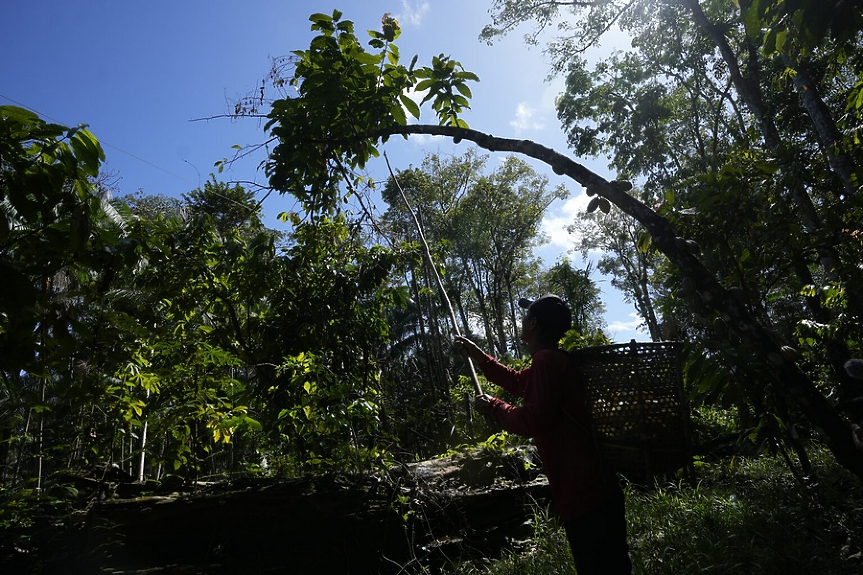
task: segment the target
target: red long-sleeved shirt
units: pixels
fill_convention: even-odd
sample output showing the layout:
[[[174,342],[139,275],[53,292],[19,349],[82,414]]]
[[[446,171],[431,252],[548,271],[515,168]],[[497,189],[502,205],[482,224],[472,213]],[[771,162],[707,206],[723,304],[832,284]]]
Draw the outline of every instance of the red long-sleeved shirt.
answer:
[[[566,353],[555,349],[543,349],[534,353],[531,365],[519,372],[499,363],[489,355],[481,368],[486,378],[515,395],[523,398],[522,406],[513,406],[497,398],[492,398],[492,418],[506,431],[533,438],[550,486],[552,499],[556,512],[564,522],[584,514],[610,499],[620,488],[616,478],[600,461],[589,431],[587,404],[583,387],[579,382],[572,362]]]

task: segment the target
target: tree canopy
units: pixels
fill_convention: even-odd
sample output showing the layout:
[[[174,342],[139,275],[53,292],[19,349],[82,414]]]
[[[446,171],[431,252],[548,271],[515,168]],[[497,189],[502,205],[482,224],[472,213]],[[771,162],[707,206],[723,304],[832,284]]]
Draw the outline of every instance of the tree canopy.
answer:
[[[539,224],[549,203],[570,194],[525,162],[531,157],[576,183],[592,198],[580,229],[583,250],[605,250],[596,267],[611,273],[641,314],[654,338],[673,337],[687,343],[687,385],[694,401],[735,408],[741,433],[785,452],[794,451],[802,477],[808,470],[803,438],[824,441],[839,463],[863,478],[863,455],[854,449],[848,423],[862,419],[859,384],[842,366],[861,350],[860,118],[861,114],[859,11],[840,19],[815,12],[818,2],[650,0],[560,3],[496,1],[488,39],[532,18],[541,30],[554,23],[565,34],[549,43],[555,71],[567,79],[557,112],[576,155],[607,154],[618,179],[608,181],[563,152],[526,140],[495,137],[466,125],[475,75],[442,53],[425,66],[401,64],[398,22],[387,15],[365,45],[340,13],[311,15],[312,43],[290,59],[295,95],[273,101],[266,126],[273,147],[265,168],[273,190],[296,197],[301,209],[280,215],[291,231],[280,235],[262,224],[259,201],[244,187],[215,179],[179,198],[111,198],[97,181],[104,152],[84,125],[71,129],[51,124],[19,107],[0,107],[0,271],[5,283],[0,305],[0,462],[4,486],[41,492],[45,479],[64,469],[114,466],[139,478],[193,478],[262,471],[288,474],[371,468],[438,452],[493,431],[463,408],[466,365],[448,349],[452,337],[432,278],[441,273],[463,329],[516,366],[525,361],[516,330],[518,297],[556,290],[572,305],[577,331],[566,335],[565,344],[602,344],[601,302],[589,272],[562,260],[543,270],[530,251],[543,240]],[[504,156],[492,171],[476,148],[453,158],[430,155],[419,168],[396,170],[382,186],[368,181],[362,170],[392,137],[437,134]],[[633,36],[633,51],[612,56],[592,67],[578,54],[614,25]],[[373,186],[388,206],[372,237],[362,227],[372,214],[355,217],[343,206]],[[432,262],[422,259],[413,216],[431,243]],[[427,104],[435,118],[429,125],[416,121]]]
[[[374,116],[352,115],[354,139],[345,140],[345,128],[307,142],[302,131],[280,132],[295,125],[293,109],[301,105],[303,118],[318,114],[321,119],[333,113],[303,91],[307,60],[323,55],[316,48],[301,54],[294,78],[302,103],[274,103],[270,124],[280,145],[299,147],[314,143],[319,159],[302,164],[310,178],[326,177],[328,161],[346,175],[345,166],[361,167],[379,143],[394,135],[437,134],[470,141],[489,151],[517,152],[540,160],[640,223],[645,234],[640,246],[663,254],[671,271],[667,284],[680,286],[680,297],[670,300],[709,322],[721,321],[730,340],[713,348],[759,359],[759,376],[776,381],[783,396],[824,434],[838,459],[859,473],[863,462],[851,445],[849,427],[827,398],[833,384],[845,392],[856,388],[840,368],[860,342],[858,333],[803,333],[814,324],[825,325],[831,316],[850,329],[843,317],[856,316],[859,243],[835,245],[826,238],[837,230],[854,228],[860,219],[855,140],[841,137],[829,104],[835,100],[843,107],[855,90],[852,83],[834,98],[828,89],[815,90],[810,70],[832,71],[840,79],[848,68],[829,68],[827,51],[801,53],[798,58],[768,56],[762,37],[751,38],[739,11],[723,2],[677,2],[573,3],[574,17],[584,16],[569,41],[556,44],[555,53],[571,68],[570,88],[560,105],[561,116],[572,131],[571,141],[588,154],[608,150],[623,179],[644,178],[644,195],[629,194],[632,183],[607,181],[561,153],[532,142],[492,137],[453,120],[453,111],[465,107],[456,87],[471,77],[465,74],[442,75],[439,82],[420,84],[444,61],[437,57],[432,68],[401,67],[392,42],[373,35],[374,56],[358,52],[349,24],[337,23],[341,15],[312,17],[332,50],[327,58],[369,60],[368,67],[351,67],[357,78],[343,79],[352,85],[372,86],[379,99]],[[614,23],[635,34],[635,45],[646,53],[642,60],[624,57],[601,64],[600,73],[608,69],[609,87],[590,82],[572,47],[583,46]],[[757,283],[770,277],[761,272],[787,263],[798,278],[784,290],[767,283],[764,293],[779,305],[794,297],[812,308],[795,318],[741,298],[736,290],[747,288],[722,277],[714,270],[751,270]],[[727,214],[736,188],[742,191],[734,206],[746,205],[751,238],[766,233],[760,244],[786,250],[778,260],[766,250],[758,261],[738,242],[739,232],[730,230],[718,241],[709,235],[745,220],[724,220],[721,227],[702,226],[687,214],[696,213],[703,220]],[[390,86],[430,88],[425,100],[437,102],[438,125],[406,124]],[[801,344],[812,347],[814,361],[823,346],[834,378],[825,390],[819,376],[784,350]],[[499,2],[496,6],[516,20],[534,16],[522,3]],[[827,290],[839,290],[842,298],[820,303],[813,296],[821,278]],[[560,16],[561,4],[546,4],[539,22],[541,26]],[[581,96],[594,87],[598,115]],[[777,85],[769,71],[784,72],[789,81]],[[713,260],[721,255],[737,258],[736,267]],[[581,130],[595,120],[594,134]],[[763,218],[753,217],[761,208],[768,210]],[[452,98],[452,105],[439,105],[440,99]],[[316,75],[309,89],[321,85]],[[774,221],[774,215],[792,220]]]

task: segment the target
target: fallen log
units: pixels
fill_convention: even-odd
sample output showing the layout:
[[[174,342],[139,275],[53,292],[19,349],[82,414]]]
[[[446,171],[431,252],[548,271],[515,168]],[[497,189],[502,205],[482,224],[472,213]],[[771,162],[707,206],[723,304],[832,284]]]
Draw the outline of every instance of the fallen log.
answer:
[[[134,574],[155,573],[407,573],[438,569],[455,561],[497,556],[505,549],[513,549],[532,536],[536,508],[548,506],[547,481],[532,465],[534,455],[530,449],[507,454],[475,453],[414,464],[373,475],[340,474],[284,480],[250,478],[211,485],[192,493],[96,501],[88,509],[76,512],[68,526],[51,537],[51,547],[39,549],[41,571],[55,573]]]

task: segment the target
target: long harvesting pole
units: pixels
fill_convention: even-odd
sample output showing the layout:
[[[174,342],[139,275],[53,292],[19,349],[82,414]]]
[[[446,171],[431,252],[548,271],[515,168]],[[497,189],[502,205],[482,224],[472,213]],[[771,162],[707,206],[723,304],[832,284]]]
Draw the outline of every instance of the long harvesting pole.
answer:
[[[395,184],[408,211],[412,217],[420,239],[424,249],[425,256],[434,275],[439,291],[448,311],[453,328],[456,335],[461,336],[456,316],[432,256],[430,249],[419,221],[403,190],[393,172],[385,153],[384,155],[385,159],[391,175]],[[478,396],[483,394],[472,360],[468,355],[467,359],[475,394]]]

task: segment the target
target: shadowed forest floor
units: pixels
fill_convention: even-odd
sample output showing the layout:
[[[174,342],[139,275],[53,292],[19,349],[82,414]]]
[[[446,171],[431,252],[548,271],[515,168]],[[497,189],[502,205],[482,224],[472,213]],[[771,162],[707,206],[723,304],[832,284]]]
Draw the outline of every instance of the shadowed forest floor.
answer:
[[[112,482],[97,485],[83,477],[78,480],[79,509],[55,504],[42,506],[27,531],[7,530],[2,547],[1,572],[42,574],[379,573],[529,574],[574,573],[563,533],[547,516],[548,489],[530,448],[503,453],[480,451],[408,465],[377,475],[336,475],[290,479],[241,478],[166,492],[144,492],[145,486]],[[644,488],[625,483],[632,553],[636,574],[688,573],[853,574],[863,572],[863,490],[857,481],[829,462],[819,464],[809,484],[798,483],[778,458],[762,457],[755,459],[734,458],[711,464],[699,462],[696,482],[669,481]]]

